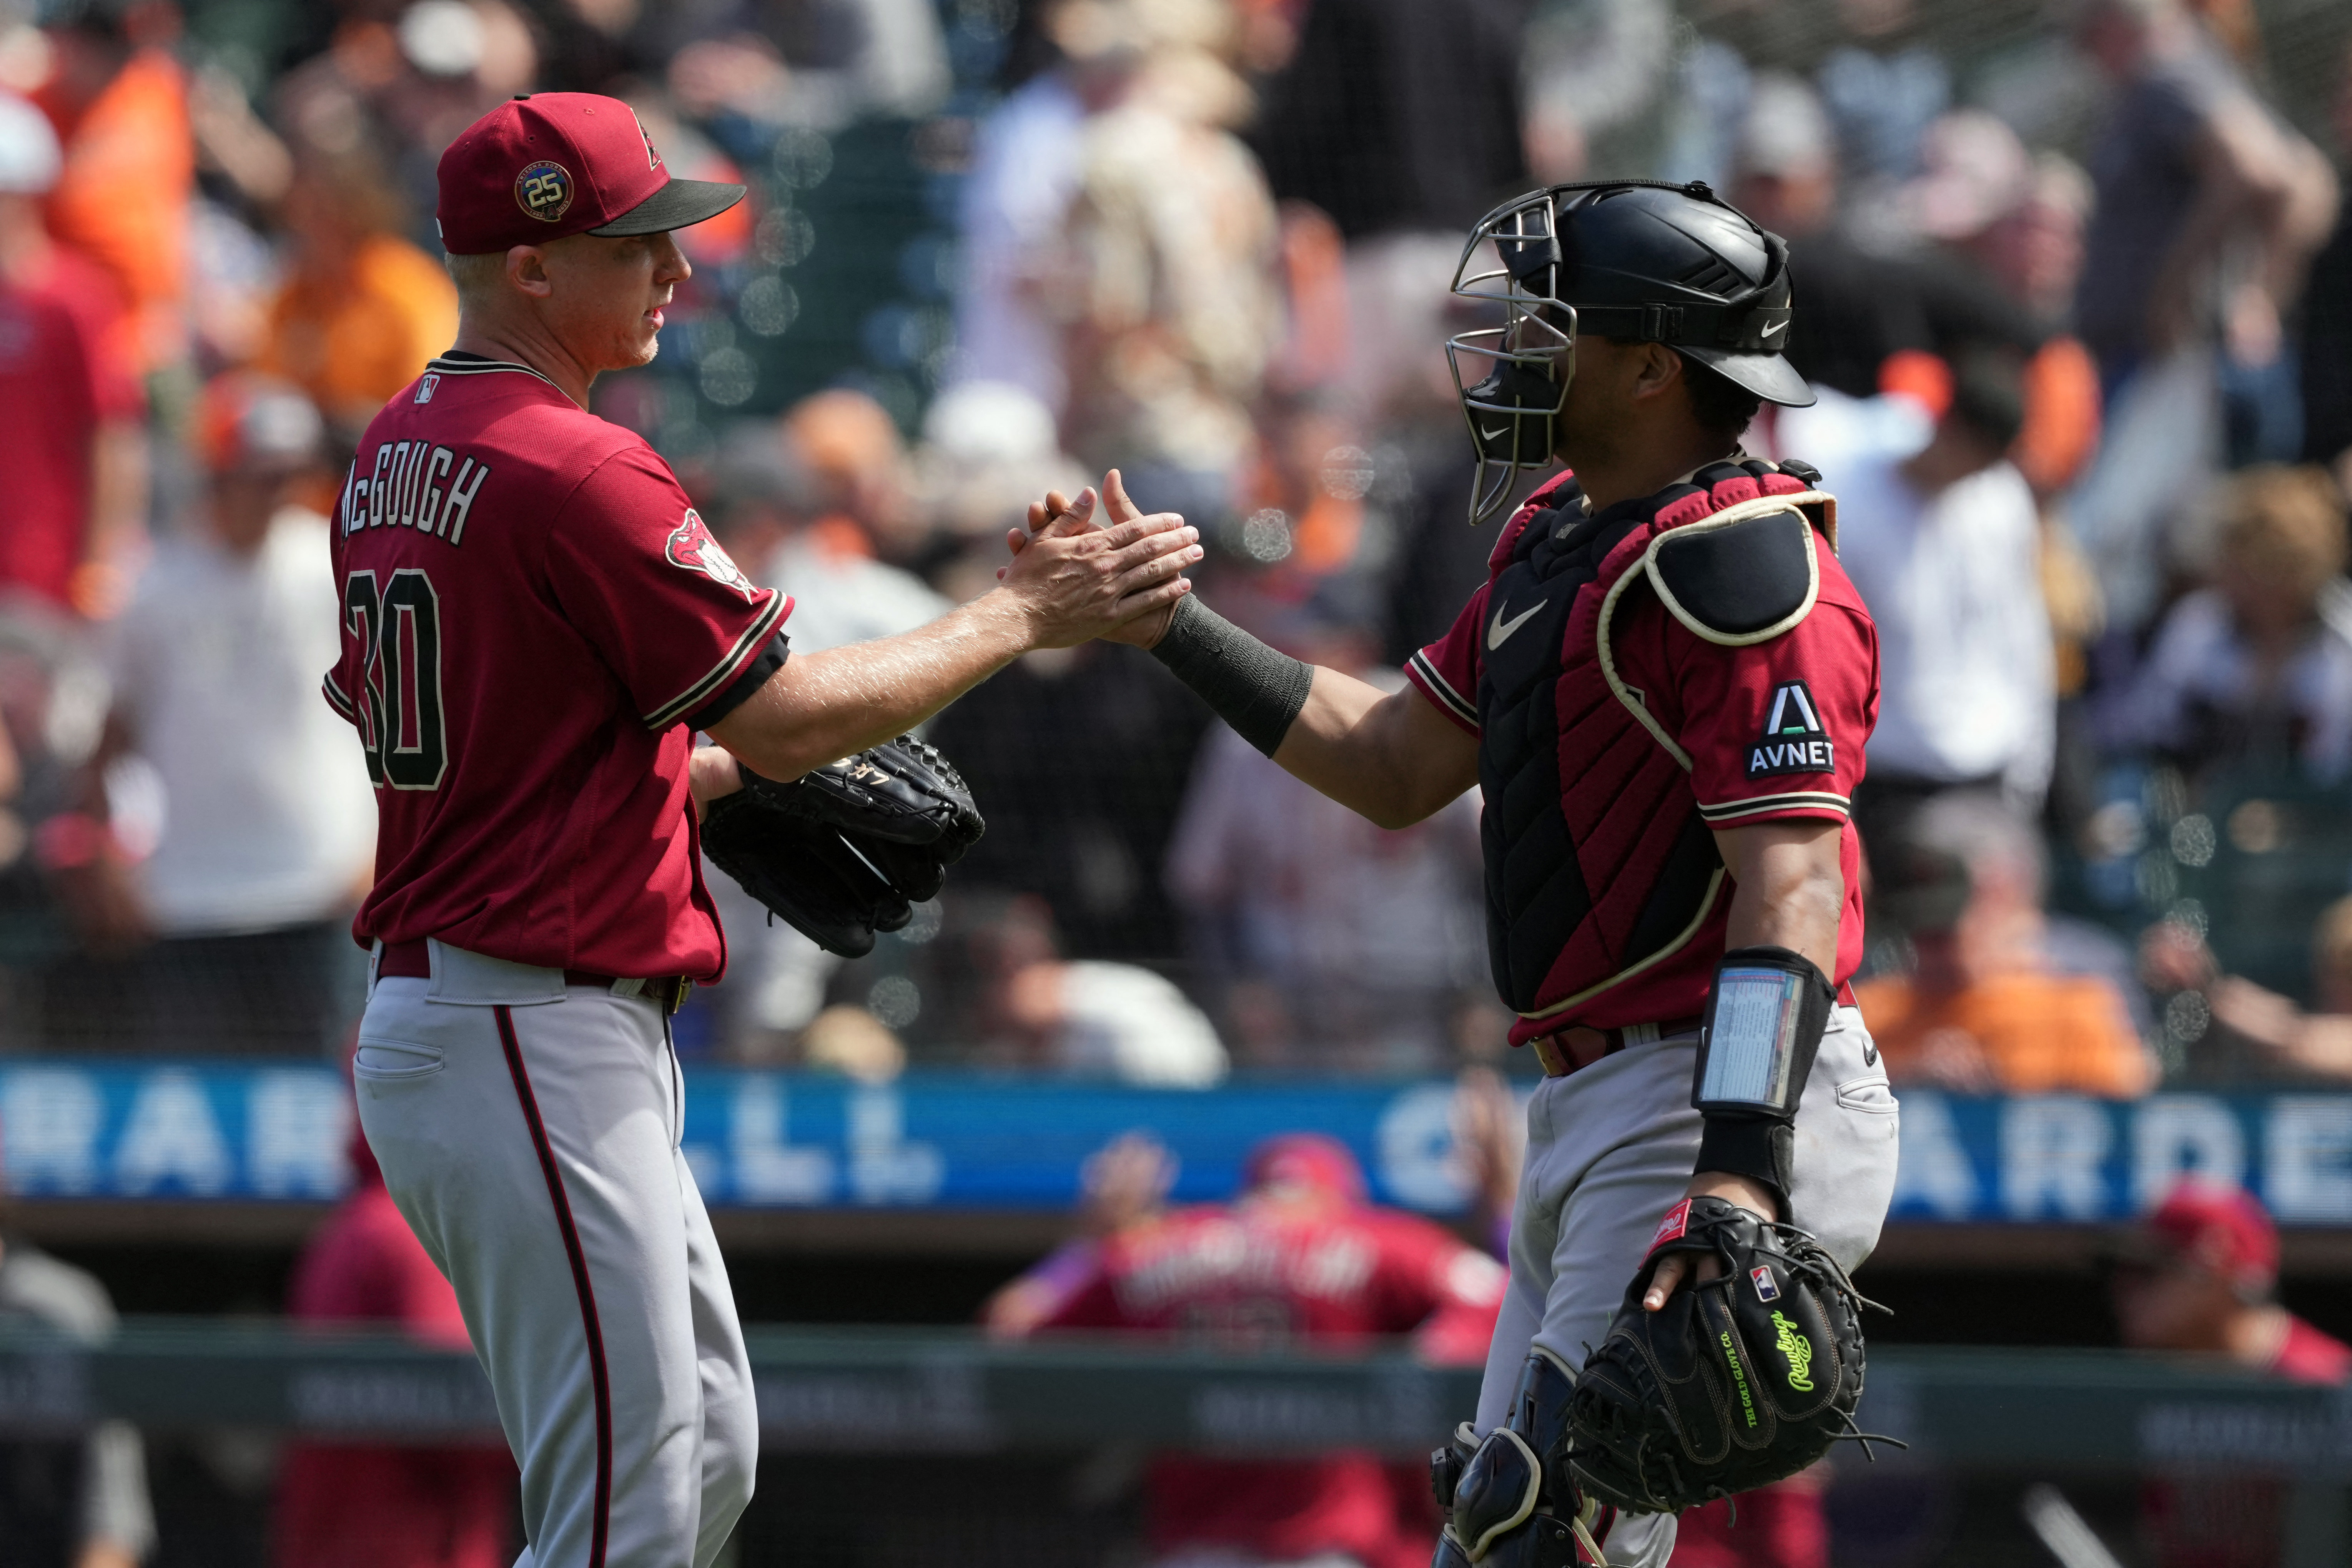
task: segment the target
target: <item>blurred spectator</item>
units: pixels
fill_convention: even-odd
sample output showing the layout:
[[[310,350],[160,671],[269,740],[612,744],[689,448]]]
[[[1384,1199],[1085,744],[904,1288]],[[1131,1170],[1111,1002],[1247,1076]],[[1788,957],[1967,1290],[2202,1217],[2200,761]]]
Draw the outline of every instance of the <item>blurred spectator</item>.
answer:
[[[1907,937],[1915,955],[1909,973],[1878,975],[1855,984],[1855,994],[1895,1082],[1975,1094],[2074,1092],[2124,1098],[2143,1094],[2155,1081],[2154,1064],[2135,1031],[2123,992],[2115,979],[2061,959],[2042,902],[2046,872],[2043,847],[2034,831],[1992,800],[1954,793],[1937,799],[1914,816],[1900,839],[1874,847],[1871,860],[1878,904]]]
[[[2271,1078],[2336,1082],[2352,1081],[2352,897],[2328,905],[2316,922],[2312,938],[2312,1009],[2242,975],[2225,973],[2202,936],[2177,921],[2160,921],[2142,935],[2141,968],[2151,987],[2168,996],[2195,992],[2207,999],[2212,1033],[2196,1042],[2190,1063],[2194,1077],[2238,1081]]]
[[[951,605],[910,572],[876,558],[870,519],[894,528],[903,542],[913,538],[904,448],[887,414],[863,394],[838,388],[803,401],[778,424],[748,422],[730,433],[719,454],[708,502],[715,535],[758,581],[781,587],[794,598],[787,630],[792,649],[803,654],[902,633],[933,620]],[[728,979],[698,1005],[717,1007],[724,1050],[738,1062],[770,1062],[783,1057],[787,1037],[811,1025],[825,1003],[825,986],[844,963],[786,923],[775,921],[728,877],[706,874],[731,942]]]
[[[2176,602],[2157,632],[2135,682],[2109,713],[2108,742],[2158,751],[2195,777],[2222,767],[2251,771],[2293,767],[2321,783],[2342,779],[2352,766],[2352,590],[2341,580],[2348,553],[2344,500],[2324,469],[2264,467],[2231,479],[2213,504],[2219,521],[2206,585]]]
[[[65,1568],[136,1568],[156,1547],[156,1529],[147,1487],[143,1443],[137,1429],[121,1421],[105,1421],[80,1436],[51,1440],[16,1438],[0,1444],[0,1535],[9,1563]],[[84,1270],[53,1258],[11,1237],[0,1244],[0,1326],[59,1331],[79,1344],[95,1346],[110,1338],[116,1324],[115,1310],[102,1283]]]
[[[272,1568],[504,1568],[510,1557],[517,1470],[496,1438],[483,1445],[444,1447],[300,1442],[291,1445],[281,1458],[273,1519]],[[301,1324],[394,1327],[419,1344],[463,1352],[471,1345],[455,1293],[396,1209],[355,1117],[349,1143],[354,1186],[304,1247],[288,1291],[288,1316]]]
[[[1851,180],[1879,188],[1915,173],[1929,127],[1946,109],[1951,97],[1951,68],[1943,53],[1919,39],[1920,12],[1911,0],[1842,0],[1836,10],[1851,42],[1831,51],[1817,75],[1822,100],[1838,129],[1841,161]]]
[[[1197,1088],[1211,1086],[1227,1075],[1228,1057],[1208,1019],[1164,977],[1134,964],[1061,959],[1050,916],[1040,900],[950,893],[953,910],[965,926],[972,981],[979,990],[973,1027],[984,1043],[982,1058],[1041,1070],[1163,1087]]]
[[[2328,230],[2336,204],[2336,182],[2323,157],[2256,98],[2226,54],[2176,0],[2098,0],[2082,14],[2081,41],[2119,91],[2098,138],[2091,166],[2098,190],[2077,304],[2077,328],[2099,362],[2110,405],[2131,379],[2183,350],[2219,343],[2232,405],[2232,456],[2236,462],[2292,458],[2301,446],[2295,389],[2284,348],[2283,315],[2301,289],[2305,264]]]
[[[1181,924],[1159,876],[1179,807],[1181,787],[1205,729],[1205,709],[1148,658],[1125,648],[1096,645],[1025,657],[938,715],[928,733],[968,779],[990,830],[957,867],[951,889],[1031,894],[1043,900],[1076,958],[1165,959],[1181,950]]]
[[[1282,339],[1281,304],[1275,280],[1278,228],[1272,201],[1252,154],[1226,128],[1247,112],[1248,93],[1237,77],[1207,48],[1167,45],[1137,60],[1124,95],[1084,124],[1078,181],[1061,238],[1038,268],[1039,285],[1058,322],[1068,396],[1063,417],[1064,445],[1094,472],[1118,464],[1132,492],[1146,508],[1181,511],[1202,525],[1219,521],[1235,502],[1235,486],[1255,445],[1251,414],[1271,354]]]
[[[48,121],[28,101],[0,92],[0,428],[9,432],[11,495],[0,537],[0,589],[33,595],[58,609],[101,616],[119,609],[123,596],[121,563],[142,534],[147,503],[143,396],[138,379],[138,348],[113,283],[89,260],[51,241],[45,230],[38,203],[59,177],[60,148]]]
[[[427,360],[455,341],[457,322],[457,289],[438,260],[400,237],[404,217],[373,153],[362,145],[334,155],[307,150],[298,154],[284,214],[292,242],[292,270],[271,308],[268,334],[257,367],[298,384],[317,403],[344,451],[390,397],[421,374]]]
[[[37,95],[64,143],[64,168],[46,205],[50,231],[60,242],[89,256],[111,276],[136,322],[137,363],[145,371],[173,363],[184,355],[188,205],[194,184],[194,150],[184,72],[169,48],[180,32],[180,12],[171,0],[65,0],[46,10],[52,70]]]
[[[2301,384],[2305,418],[2304,459],[2333,467],[2340,487],[2352,492],[2352,203],[2342,203],[2334,234],[2312,264],[2304,307]],[[2352,160],[2352,47],[2344,53],[2333,103],[2332,123],[2339,161]]]
[[[2111,1292],[2122,1341],[2132,1349],[2219,1355],[2244,1369],[2294,1383],[2338,1388],[2352,1381],[2352,1349],[2285,1310],[2274,1299],[2280,1251],[2277,1230],[2257,1199],[2242,1191],[2190,1177],[2179,1184],[2127,1242],[2115,1262]],[[2243,1474],[2210,1467],[2192,1471],[2159,1472],[2143,1483],[2140,1499],[2140,1533],[2155,1568],[2259,1568],[2285,1560],[2289,1483],[2277,1476]]]
[[[958,291],[952,381],[984,379],[1021,387],[1058,415],[1067,394],[1057,324],[1031,285],[1036,256],[1054,246],[1080,181],[1083,121],[1091,110],[1113,100],[1127,84],[1129,49],[1111,26],[1089,24],[1102,8],[1092,0],[1059,0],[1043,6],[1042,28],[1059,58],[996,104],[981,120],[958,213],[963,267]]]
[[[1840,499],[1839,559],[1873,610],[1879,635],[1881,707],[1868,746],[1868,775],[1855,793],[1854,816],[1867,847],[1900,831],[1901,817],[1916,804],[1952,787],[1991,789],[2029,816],[2038,809],[2050,778],[2055,710],[2050,627],[2041,594],[2041,527],[2033,493],[2006,457],[2023,421],[2017,369],[2000,354],[1981,350],[1962,360],[1953,374],[1951,402],[1925,447],[1910,453],[1885,447],[1841,461],[1832,481]]]
[[[1929,324],[1938,353],[1951,359],[1999,344],[2022,355],[2023,424],[2009,457],[2040,497],[2053,496],[2077,479],[2095,448],[2101,423],[2097,367],[2080,341],[2057,330],[2069,318],[2081,269],[2083,230],[2092,199],[2087,175],[2059,153],[2034,158],[2009,126],[1983,110],[1967,110],[1946,115],[1927,130],[1922,174],[1898,194],[1910,228],[1941,246],[1920,263],[1929,277]]]
[[[1454,239],[1489,205],[1528,184],[1518,124],[1522,39],[1532,5],[1528,0],[1473,0],[1435,7],[1416,0],[1312,0],[1287,65],[1268,81],[1253,140],[1276,195],[1310,204],[1330,216],[1351,244],[1381,234],[1444,231]]]
[[[316,410],[291,387],[230,372],[207,386],[199,416],[210,487],[198,537],[164,541],[121,626],[114,652],[115,708],[91,772],[102,782],[117,759],[135,755],[152,767],[165,800],[162,836],[132,884],[82,892],[78,911],[87,935],[101,947],[155,941],[109,989],[131,1012],[122,1046],[157,1049],[318,1054],[338,1042],[358,1012],[363,962],[343,924],[370,876],[374,819],[370,781],[346,729],[318,698],[317,679],[335,658],[337,594],[329,571],[327,520],[287,500],[289,488],[318,465],[321,432]],[[104,783],[90,791],[93,814],[107,812]]]
[[[1136,1330],[1229,1352],[1265,1352],[1302,1345],[1359,1345],[1375,1334],[1413,1333],[1423,1358],[1447,1364],[1475,1364],[1483,1358],[1506,1283],[1503,1267],[1428,1220],[1370,1206],[1362,1172],[1344,1144],[1302,1132],[1265,1140],[1249,1155],[1241,1194],[1231,1204],[1153,1213],[1168,1177],[1153,1177],[1131,1145],[1120,1152],[1120,1182],[1134,1213],[1083,1253],[1064,1252],[1009,1289],[989,1310],[1000,1331],[1085,1328]],[[1434,1513],[1407,1519],[1390,1470],[1375,1456],[1345,1450],[1303,1460],[1247,1460],[1166,1456],[1153,1459],[1146,1481],[1146,1526],[1158,1568],[1265,1568],[1312,1562],[1320,1568],[1395,1568],[1425,1561],[1435,1542]]]
[[[1484,958],[1477,802],[1472,795],[1412,829],[1386,832],[1301,784],[1222,725],[1205,738],[1169,852],[1167,885],[1206,939],[1213,975],[1227,984],[1255,979],[1268,984],[1286,1016],[1281,1042],[1251,1041],[1236,1021],[1231,1032],[1250,1066],[1391,1074],[1427,1072],[1444,1065],[1449,1017],[1459,992],[1481,984]],[[1360,669],[1366,662],[1360,638],[1324,637],[1316,660]]]

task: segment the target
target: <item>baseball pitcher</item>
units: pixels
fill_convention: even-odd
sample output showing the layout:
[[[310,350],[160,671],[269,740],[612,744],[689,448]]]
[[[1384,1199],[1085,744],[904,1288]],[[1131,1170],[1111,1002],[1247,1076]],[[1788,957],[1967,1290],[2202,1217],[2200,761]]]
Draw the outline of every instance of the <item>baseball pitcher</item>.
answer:
[[[744,188],[671,178],[627,104],[598,95],[551,92],[504,103],[461,133],[439,162],[438,221],[462,300],[457,343],[375,416],[342,491],[333,544],[343,643],[324,695],[357,729],[380,805],[377,877],[353,932],[375,955],[355,1066],[362,1124],[394,1201],[457,1293],[520,1472],[526,1568],[708,1568],[751,1494],[757,1433],[751,1377],[726,1273],[679,1139],[682,1090],[667,1021],[688,987],[723,972],[725,940],[699,872],[698,814],[726,823],[732,858],[797,921],[846,948],[902,920],[979,826],[953,771],[927,748],[886,743],[1028,648],[1071,644],[1173,602],[1199,550],[1180,520],[1165,516],[1026,550],[998,589],[902,637],[793,657],[781,632],[793,601],[736,568],[650,447],[585,410],[595,375],[651,361],[673,292],[691,273],[670,232],[726,210]]]

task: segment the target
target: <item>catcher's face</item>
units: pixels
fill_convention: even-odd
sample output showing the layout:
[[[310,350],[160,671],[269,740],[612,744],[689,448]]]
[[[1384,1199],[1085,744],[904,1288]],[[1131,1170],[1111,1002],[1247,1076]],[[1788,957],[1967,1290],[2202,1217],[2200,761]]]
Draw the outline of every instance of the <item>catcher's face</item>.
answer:
[[[1606,466],[1619,457],[1634,421],[1656,416],[1664,407],[1663,399],[1679,396],[1682,359],[1671,349],[1657,343],[1626,343],[1580,332],[1575,342],[1574,374],[1558,423],[1558,455],[1573,469]]]

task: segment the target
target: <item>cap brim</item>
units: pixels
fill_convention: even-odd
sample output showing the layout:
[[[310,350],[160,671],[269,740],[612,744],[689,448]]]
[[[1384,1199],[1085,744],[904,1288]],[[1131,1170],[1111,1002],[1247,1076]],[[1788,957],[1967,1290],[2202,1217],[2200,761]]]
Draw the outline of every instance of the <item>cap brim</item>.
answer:
[[[670,231],[703,222],[730,209],[745,196],[746,185],[673,178],[644,201],[620,216],[585,232],[601,237],[627,237]]]
[[[1810,406],[1817,401],[1815,393],[1784,357],[1776,353],[1757,353],[1676,344],[1678,351],[1703,363],[1739,386],[1771,403],[1790,406]]]

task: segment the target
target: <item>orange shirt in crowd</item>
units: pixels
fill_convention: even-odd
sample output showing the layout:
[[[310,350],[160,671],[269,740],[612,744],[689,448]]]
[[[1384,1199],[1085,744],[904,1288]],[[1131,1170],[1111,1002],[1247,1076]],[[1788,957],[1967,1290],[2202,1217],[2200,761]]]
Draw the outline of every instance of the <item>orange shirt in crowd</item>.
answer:
[[[2138,1095],[2150,1088],[2151,1068],[2122,1001],[2108,983],[2097,977],[2019,973],[1989,977],[1952,993],[1927,994],[1909,977],[1880,977],[1855,984],[1856,1002],[1895,1082],[1919,1079],[1918,1064],[1931,1036],[1948,1029],[1967,1036],[1980,1047],[2003,1092],[2023,1094],[2067,1091],[2121,1098]]]
[[[288,283],[272,306],[268,335],[256,368],[299,384],[331,419],[357,428],[374,416],[387,400],[423,372],[426,361],[454,342],[457,323],[457,294],[441,262],[396,236],[376,235],[358,243],[344,275],[331,279],[298,273]]]
[[[185,349],[182,308],[186,289],[188,215],[195,172],[184,77],[179,63],[160,48],[133,54],[115,78],[78,117],[61,106],[52,92],[40,95],[43,107],[57,126],[64,152],[63,168],[46,205],[46,218],[54,237],[93,259],[110,275],[138,323],[142,370],[173,362]]]

